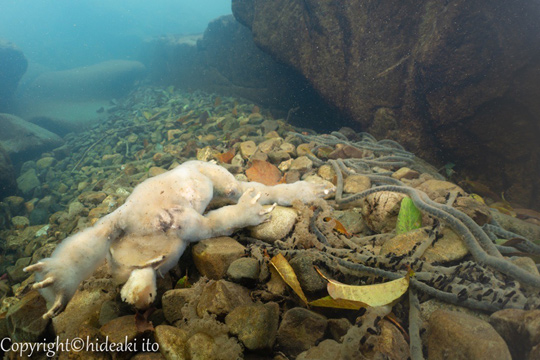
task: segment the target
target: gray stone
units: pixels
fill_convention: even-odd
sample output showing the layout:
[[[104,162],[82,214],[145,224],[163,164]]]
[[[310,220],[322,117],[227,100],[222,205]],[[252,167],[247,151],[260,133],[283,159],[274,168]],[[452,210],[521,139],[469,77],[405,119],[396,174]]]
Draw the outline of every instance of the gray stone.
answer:
[[[0,143],[8,153],[11,159],[15,163],[21,163],[27,160],[35,158],[39,156],[43,153],[62,145],[63,141],[59,136],[47,130],[13,115],[5,114],[0,114],[0,127],[2,130],[0,133]]]
[[[28,278],[31,274],[28,273],[23,271],[23,270],[26,266],[30,265],[32,258],[30,257],[22,257],[24,258],[19,258],[16,262],[14,266],[10,266],[7,268],[7,272],[10,279],[15,283],[19,283]]]
[[[264,304],[257,304],[240,306],[231,311],[225,318],[225,322],[229,327],[230,332],[238,337],[248,350],[259,350],[272,348],[276,337],[279,319],[279,306],[275,303],[271,302]]]
[[[324,316],[303,308],[296,307],[287,311],[284,315],[278,330],[277,341],[281,350],[286,354],[294,357],[314,346],[319,340],[323,338],[327,324],[327,320]]]
[[[341,343],[341,339],[347,332],[352,325],[348,319],[344,318],[339,318],[341,319],[329,319],[328,322],[328,331],[332,338],[337,341]]]
[[[260,240],[271,243],[275,241],[284,239],[291,231],[297,219],[297,211],[291,208],[279,206],[277,206],[272,212],[270,221],[261,224],[250,228],[249,229],[251,236]]]
[[[247,282],[254,281],[258,280],[260,271],[260,267],[259,263],[256,259],[252,258],[241,258],[232,262],[227,271],[227,276],[235,282]]]
[[[39,188],[41,185],[40,181],[38,177],[35,169],[30,169],[17,178],[17,184],[21,192],[26,196],[32,196],[35,190]]]
[[[315,259],[313,255],[305,253],[295,256],[290,262],[291,266],[295,272],[303,290],[308,293],[315,293],[326,289],[327,281],[322,278],[315,270],[313,266]]]

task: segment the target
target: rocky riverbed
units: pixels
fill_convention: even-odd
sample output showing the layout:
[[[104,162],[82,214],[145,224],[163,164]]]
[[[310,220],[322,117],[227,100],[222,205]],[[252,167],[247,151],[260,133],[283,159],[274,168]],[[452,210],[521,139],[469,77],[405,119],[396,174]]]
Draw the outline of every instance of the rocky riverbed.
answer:
[[[479,196],[472,196],[397,143],[344,128],[332,134],[318,134],[308,129],[298,129],[247,101],[198,92],[185,93],[171,88],[142,87],[122,101],[113,101],[106,109],[108,120],[83,133],[66,135],[65,145],[24,164],[18,181],[28,198],[10,196],[0,203],[4,228],[1,232],[2,262],[0,333],[15,343],[69,341],[76,338],[87,339],[96,347],[108,343],[132,343],[121,351],[62,351],[59,358],[208,359],[405,359],[409,357],[488,359],[533,358],[540,357],[540,278],[534,258],[539,252],[540,232],[532,212],[528,222],[498,212]],[[260,181],[272,185],[297,181],[331,182],[338,187],[335,197],[310,204],[276,208],[270,222],[223,237],[205,240],[191,246],[174,269],[159,280],[155,309],[140,315],[123,303],[105,264],[82,285],[64,312],[51,321],[41,320],[47,304],[31,286],[35,279],[21,269],[50,255],[58,242],[120,206],[137,184],[193,158],[218,162],[241,180]],[[326,296],[326,281],[314,270],[314,264],[327,276],[352,286],[379,283],[405,276],[409,268],[415,271],[408,293],[392,306],[353,310],[307,306],[273,270],[269,260],[280,252],[288,259],[309,301]],[[396,235],[396,222],[403,197],[410,197],[423,214],[422,227]],[[47,357],[45,350],[31,358]],[[7,358],[18,358],[15,350]]]

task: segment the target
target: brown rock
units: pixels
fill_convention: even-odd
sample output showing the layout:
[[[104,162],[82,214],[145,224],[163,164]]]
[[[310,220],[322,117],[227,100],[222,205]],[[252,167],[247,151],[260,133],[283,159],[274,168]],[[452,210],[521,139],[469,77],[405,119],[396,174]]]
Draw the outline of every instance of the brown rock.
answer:
[[[183,315],[181,311],[182,307],[186,304],[193,295],[193,291],[190,287],[185,289],[176,289],[170,290],[165,292],[162,298],[162,303],[164,315],[166,320],[171,324],[173,324],[177,321],[182,319]]]
[[[460,173],[482,178],[496,187],[495,193],[503,191],[519,203],[538,207],[540,195],[536,190],[540,184],[538,157],[540,153],[539,105],[540,79],[536,50],[540,45],[540,24],[536,20],[540,14],[540,4],[524,0],[509,4],[503,0],[487,3],[460,0],[450,5],[437,1],[385,3],[383,7],[375,1],[352,1],[345,7],[322,1],[291,2],[287,0],[235,0],[232,4],[233,14],[252,31],[254,42],[280,62],[287,64],[302,74],[325,99],[377,137],[392,137],[412,149],[419,149],[419,156],[427,155],[441,163],[453,158],[460,166]]]
[[[43,336],[49,323],[49,319],[45,320],[41,316],[47,311],[45,299],[35,290],[27,294],[18,302],[10,307],[6,315],[6,322],[9,335],[14,341],[21,342],[34,342],[43,340]]]
[[[429,320],[428,345],[427,343],[429,359],[458,359],[469,360],[484,359],[488,360],[497,359],[506,359],[511,360],[511,355],[505,342],[501,337],[489,323],[463,313],[452,312],[441,310],[434,311]]]
[[[361,201],[362,207],[362,215],[368,227],[376,233],[385,233],[395,229],[398,215],[400,208],[401,201],[404,195],[397,193],[384,191],[382,192],[378,192],[368,196]]]
[[[221,317],[226,315],[238,306],[251,304],[252,302],[250,297],[249,290],[237,284],[223,280],[219,280],[211,283],[205,287],[200,296],[197,306],[197,314],[201,317],[206,313],[214,314]]]
[[[296,356],[302,352],[307,350],[316,344],[324,335],[327,324],[327,320],[324,316],[303,308],[296,307],[287,311],[284,315],[278,330],[277,341],[281,350],[285,353],[292,356]]]
[[[532,351],[534,347],[540,344],[540,310],[529,310],[529,311],[518,309],[505,309],[496,312],[491,315],[489,321],[490,323],[506,342],[512,355],[512,359],[534,359],[533,355],[538,350]]]
[[[333,340],[328,340],[328,339],[321,342],[321,343],[298,355],[297,360],[318,360],[322,359],[327,360],[338,360],[342,359],[341,354],[341,344]]]
[[[359,175],[351,175],[345,178],[343,191],[346,193],[353,194],[361,192],[370,188],[371,186],[371,180],[367,176]]]
[[[439,239],[425,251],[421,259],[431,263],[436,262],[445,263],[461,259],[468,254],[468,250],[464,244],[462,239],[453,231],[449,228],[444,228],[442,232],[442,238]],[[426,232],[427,228],[420,228],[403,233],[385,241],[382,246],[379,255],[385,255],[391,253],[401,255],[410,253],[416,245],[427,240],[429,237],[428,233]]]
[[[430,199],[439,203],[446,203],[447,196],[452,192],[456,192],[461,195],[466,195],[466,192],[462,188],[457,185],[450,182],[439,180],[431,179],[433,180],[428,180],[418,186],[417,189],[423,191],[428,195]]]
[[[155,337],[156,341],[159,345],[159,352],[168,360],[185,360],[190,359],[185,354],[186,343],[188,335],[186,331],[172,326],[164,325],[160,325],[155,328]]]
[[[137,329],[134,315],[127,315],[112,320],[100,328],[100,332],[104,338],[108,338],[111,342],[117,343],[132,342],[137,337],[138,333]]]
[[[205,333],[200,332],[195,334],[189,338],[186,344],[185,352],[187,359],[193,360],[197,360],[216,359],[216,352],[220,350],[216,348],[215,340],[209,335]]]
[[[194,262],[197,268],[201,274],[211,279],[220,279],[224,277],[228,268],[233,261],[243,256],[245,252],[245,247],[230,237],[218,237],[201,241],[194,246],[192,250]]]
[[[279,316],[279,307],[277,303],[269,302],[271,303],[247,305],[237,307],[226,316],[225,322],[229,327],[230,332],[238,337],[248,350],[254,350],[271,349],[275,340],[278,328]]]

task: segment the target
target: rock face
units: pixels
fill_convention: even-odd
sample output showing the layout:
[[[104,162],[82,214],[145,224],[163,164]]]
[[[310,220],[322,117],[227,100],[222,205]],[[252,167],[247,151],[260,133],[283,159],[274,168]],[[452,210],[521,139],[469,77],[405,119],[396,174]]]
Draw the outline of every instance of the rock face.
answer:
[[[193,88],[217,93],[243,97],[263,106],[282,109],[286,111],[299,105],[309,103],[309,107],[303,107],[295,112],[296,119],[306,117],[310,114],[324,112],[326,117],[334,116],[326,104],[303,77],[289,67],[278,63],[255,45],[250,31],[235,20],[233,15],[220,17],[210,22],[203,36],[164,37],[149,39],[143,52],[144,62],[153,81],[188,89]]]
[[[537,140],[540,135],[540,108],[536,100],[540,94],[540,4],[523,0],[510,3],[498,0],[489,4],[461,0],[448,3],[431,0],[412,2],[393,1],[387,2],[353,0],[346,3],[316,0],[296,1],[232,0],[233,15],[251,30],[254,42],[280,62],[288,64],[302,74],[322,96],[375,136],[394,138],[419,155],[444,163],[450,161],[456,163],[460,174],[477,178],[499,192],[503,190],[509,199],[528,207],[539,203],[540,144]]]
[[[28,66],[27,60],[21,50],[20,50],[13,44],[0,38],[0,111],[7,104],[17,87],[19,81],[26,71]]]
[[[24,120],[16,116],[7,114],[0,114],[0,129],[3,129],[0,133],[0,144],[7,152],[14,163],[25,161],[37,157],[42,153],[53,149],[62,145],[63,141],[60,137],[38,126]]]

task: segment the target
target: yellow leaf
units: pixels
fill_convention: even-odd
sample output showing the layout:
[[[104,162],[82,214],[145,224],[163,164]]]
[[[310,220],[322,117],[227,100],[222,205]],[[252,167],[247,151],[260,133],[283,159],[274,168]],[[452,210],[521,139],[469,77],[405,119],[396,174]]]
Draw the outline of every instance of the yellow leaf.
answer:
[[[282,278],[293,290],[307,306],[308,303],[307,300],[300,285],[294,270],[282,254],[278,254],[272,258],[270,262],[274,267]]]
[[[358,301],[342,299],[334,299],[329,296],[327,296],[310,302],[309,305],[319,307],[327,307],[343,309],[356,310],[370,306],[366,304]]]
[[[343,299],[361,302],[374,307],[379,306],[390,305],[400,298],[407,290],[409,286],[409,274],[402,278],[391,281],[385,283],[369,285],[347,285],[325,277],[317,268],[318,273],[328,281],[327,290],[330,296],[334,299]]]

